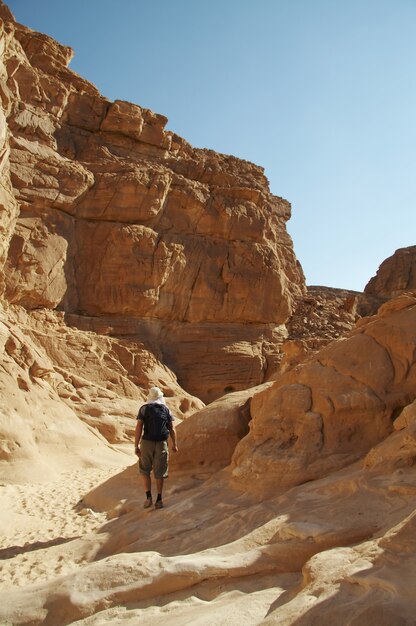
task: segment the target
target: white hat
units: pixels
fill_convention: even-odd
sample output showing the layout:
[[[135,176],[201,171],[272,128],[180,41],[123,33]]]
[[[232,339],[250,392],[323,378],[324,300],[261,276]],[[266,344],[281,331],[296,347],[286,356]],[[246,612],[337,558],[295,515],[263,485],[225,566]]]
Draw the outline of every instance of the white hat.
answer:
[[[163,398],[163,392],[159,389],[161,388],[154,386],[156,387],[151,387],[149,391],[147,401],[150,402]]]

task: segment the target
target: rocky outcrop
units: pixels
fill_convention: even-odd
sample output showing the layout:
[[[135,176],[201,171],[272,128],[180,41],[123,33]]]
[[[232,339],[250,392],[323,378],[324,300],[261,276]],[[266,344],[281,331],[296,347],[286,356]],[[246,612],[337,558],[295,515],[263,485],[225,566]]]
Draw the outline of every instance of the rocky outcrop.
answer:
[[[5,283],[4,266],[7,259],[9,246],[13,233],[16,221],[19,211],[18,205],[14,196],[10,178],[10,153],[9,134],[6,119],[7,113],[10,106],[10,96],[9,91],[6,86],[7,75],[7,71],[4,54],[0,54],[0,271],[0,295],[4,295]],[[0,39],[0,52],[4,52],[5,44],[4,34]],[[6,7],[2,7],[4,12],[0,14],[0,17],[10,17],[10,13]]]
[[[405,291],[416,289],[416,245],[411,247],[403,248],[396,250],[392,256],[383,261],[378,270],[376,276],[371,279],[365,287],[364,294],[373,295],[389,298],[399,295]]]
[[[337,469],[359,457],[391,432],[393,422],[403,408],[415,399],[416,368],[414,331],[416,320],[416,300],[414,296],[403,296],[384,304],[376,318],[367,318],[343,340],[331,343],[302,365],[291,369],[277,379],[273,387],[256,396],[251,405],[252,420],[250,426],[250,433],[238,446],[233,457],[233,471],[236,481],[269,487],[282,488],[316,478],[333,469]]]
[[[184,429],[183,455],[174,460],[177,468],[210,469],[209,455],[203,455],[195,441],[203,441],[205,451],[215,448],[213,461],[229,459],[233,484],[260,493],[280,492],[294,485],[319,478],[355,461],[392,432],[395,421],[407,405],[411,406],[416,397],[416,371],[414,330],[416,322],[416,298],[415,294],[398,297],[382,306],[377,316],[362,319],[342,340],[336,340],[278,376],[274,382],[243,393],[244,397],[234,394],[215,403],[223,424],[229,424],[229,436],[219,435],[215,418],[207,418],[203,425],[195,421],[194,440],[189,434],[192,429],[192,421],[178,428],[181,433]],[[239,441],[232,453],[228,443],[231,439]],[[238,435],[235,419],[237,415],[240,430]],[[250,432],[244,434],[248,419]],[[202,417],[211,407],[198,414]]]
[[[380,266],[375,276],[370,279],[365,288],[359,303],[359,313],[364,316],[374,314],[379,306],[389,299],[408,291],[416,289],[416,246],[409,246],[411,247],[397,249],[392,256],[384,260]]]
[[[288,337],[281,347],[282,356],[279,369],[280,373],[301,362],[318,351],[330,342],[343,336],[354,327],[360,316],[358,312],[358,305],[362,294],[354,291],[318,286],[308,286],[305,294],[297,300],[294,310],[286,325],[288,333]]]
[[[139,337],[143,342],[150,327],[149,343],[159,334],[158,346],[184,388],[207,401],[219,396],[228,388],[237,390],[262,383],[276,366],[280,346],[286,334],[284,325],[291,314],[295,300],[304,290],[304,278],[285,225],[290,216],[290,203],[271,194],[263,169],[248,162],[207,150],[194,149],[180,137],[164,129],[168,119],[130,102],[106,100],[92,85],[67,68],[72,50],[11,20],[3,12],[2,99],[7,128],[3,138],[11,150],[4,153],[5,183],[11,198],[3,240],[6,274],[5,296],[9,302],[32,310],[43,308],[66,311],[72,323],[97,331],[104,326],[111,335],[116,327],[119,337]],[[223,364],[221,374],[216,367],[219,361]],[[194,364],[202,364],[200,373]]]
[[[266,383],[258,387],[238,392],[229,393],[195,413],[191,420],[182,421],[177,430],[180,440],[181,454],[171,457],[171,465],[174,472],[192,472],[197,471],[205,476],[229,465],[237,445],[249,432],[249,423],[251,419],[250,408],[253,397],[273,383]]]
[[[112,463],[121,454],[108,444],[130,443],[134,438],[135,418],[139,406],[145,401],[147,388],[156,383],[163,390],[172,410],[179,419],[183,419],[205,405],[181,389],[174,374],[140,343],[128,342],[78,330],[67,326],[62,312],[40,310],[29,314],[20,307],[9,307],[0,311],[0,345],[2,353],[2,369],[0,375],[0,385],[2,396],[2,413],[0,423],[0,471],[3,481],[18,482],[28,480],[28,465],[31,480],[46,481],[64,469]]]

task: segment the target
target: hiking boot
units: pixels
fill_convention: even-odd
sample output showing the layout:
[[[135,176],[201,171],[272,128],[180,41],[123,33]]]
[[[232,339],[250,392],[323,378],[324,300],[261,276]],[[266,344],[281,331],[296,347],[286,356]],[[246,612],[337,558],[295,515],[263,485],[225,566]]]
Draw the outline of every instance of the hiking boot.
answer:
[[[143,507],[144,508],[146,509],[151,507],[152,505],[152,498],[150,497],[145,500]]]
[[[157,500],[155,504],[155,509],[160,509],[164,507],[163,502],[162,500]]]

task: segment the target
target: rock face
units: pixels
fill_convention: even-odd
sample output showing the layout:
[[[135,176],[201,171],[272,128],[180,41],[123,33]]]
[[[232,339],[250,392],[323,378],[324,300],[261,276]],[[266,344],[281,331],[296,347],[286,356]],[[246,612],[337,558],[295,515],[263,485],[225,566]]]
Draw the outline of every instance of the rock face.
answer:
[[[146,391],[153,384],[159,385],[164,391],[170,406],[178,418],[183,418],[203,407],[203,403],[185,392],[179,387],[175,375],[141,344],[120,340],[78,330],[65,325],[63,313],[45,310],[27,313],[20,306],[0,309],[0,344],[2,352],[2,370],[0,376],[2,403],[0,426],[0,472],[2,479],[8,482],[28,482],[28,464],[32,480],[45,481],[67,468],[86,467],[114,462],[121,455],[108,444],[121,444],[133,441],[136,415],[139,406],[145,401]]]
[[[215,419],[207,419],[205,424],[194,429],[194,439],[189,434],[193,421],[180,427],[178,432],[184,431],[184,454],[174,460],[179,470],[184,464],[196,468],[210,468],[209,458],[203,463],[197,442],[202,439],[206,450],[216,446],[215,459],[222,458],[218,448],[223,447],[223,466],[230,464],[233,485],[260,493],[281,492],[289,487],[322,477],[335,470],[354,462],[393,431],[393,425],[403,409],[416,399],[416,346],[414,332],[416,325],[416,298],[414,294],[401,296],[383,305],[377,316],[360,320],[359,324],[341,340],[331,342],[315,354],[310,354],[303,363],[289,368],[273,382],[246,392],[241,399],[236,393],[218,403],[217,410],[223,424],[229,423],[229,436],[240,440],[231,454],[226,437],[219,435]],[[239,415],[240,434],[238,437],[234,415]],[[242,435],[247,424],[249,419],[249,433]],[[210,407],[199,413],[201,417]],[[406,424],[404,415],[401,419]]]
[[[288,338],[282,346],[283,357],[280,363],[279,373],[304,360],[321,349],[330,342],[343,336],[354,327],[359,317],[357,309],[362,294],[358,292],[320,286],[308,286],[305,294],[297,300],[293,313],[287,323]]]
[[[393,255],[383,261],[374,277],[370,279],[365,288],[363,296],[360,300],[359,307],[359,313],[362,315],[370,315],[375,313],[377,309],[381,304],[389,299],[407,291],[416,289],[416,246],[410,246],[410,247],[398,249]]]
[[[247,482],[251,475],[251,484],[260,483],[263,487],[274,485],[277,489],[320,477],[330,469],[338,468],[359,458],[368,449],[383,439],[392,431],[394,419],[405,406],[415,399],[416,370],[414,330],[416,322],[416,301],[414,297],[403,296],[384,305],[380,310],[379,317],[366,319],[343,340],[331,343],[300,366],[294,367],[278,378],[273,387],[254,397],[251,407],[253,417],[249,435],[238,446],[233,457],[234,475],[237,481]]]
[[[7,279],[3,289],[6,300],[32,310],[43,308],[66,311],[72,323],[99,332],[105,327],[110,334],[156,343],[168,365],[174,369],[182,386],[206,401],[222,395],[225,389],[239,390],[262,382],[276,367],[279,349],[286,333],[284,325],[291,313],[295,299],[304,292],[304,278],[284,223],[290,218],[290,203],[271,194],[262,169],[244,160],[194,148],[176,135],[165,130],[167,118],[125,101],[109,102],[94,87],[67,68],[73,52],[52,39],[13,22],[3,8],[1,71],[3,170],[3,263]]]
[[[412,290],[416,289],[416,246],[398,249],[393,255],[385,260],[380,266],[375,277],[370,280],[366,286],[364,292],[366,294],[379,296],[387,298],[392,298],[406,291]]]

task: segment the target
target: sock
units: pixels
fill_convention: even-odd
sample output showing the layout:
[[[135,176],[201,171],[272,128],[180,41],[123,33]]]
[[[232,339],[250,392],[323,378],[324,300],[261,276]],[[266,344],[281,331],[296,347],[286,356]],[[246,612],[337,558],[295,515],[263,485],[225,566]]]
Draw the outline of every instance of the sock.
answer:
[[[158,493],[157,497],[157,501],[161,501],[162,499],[162,494]]]
[[[152,491],[146,491],[146,499],[150,499],[152,497],[151,492]]]

